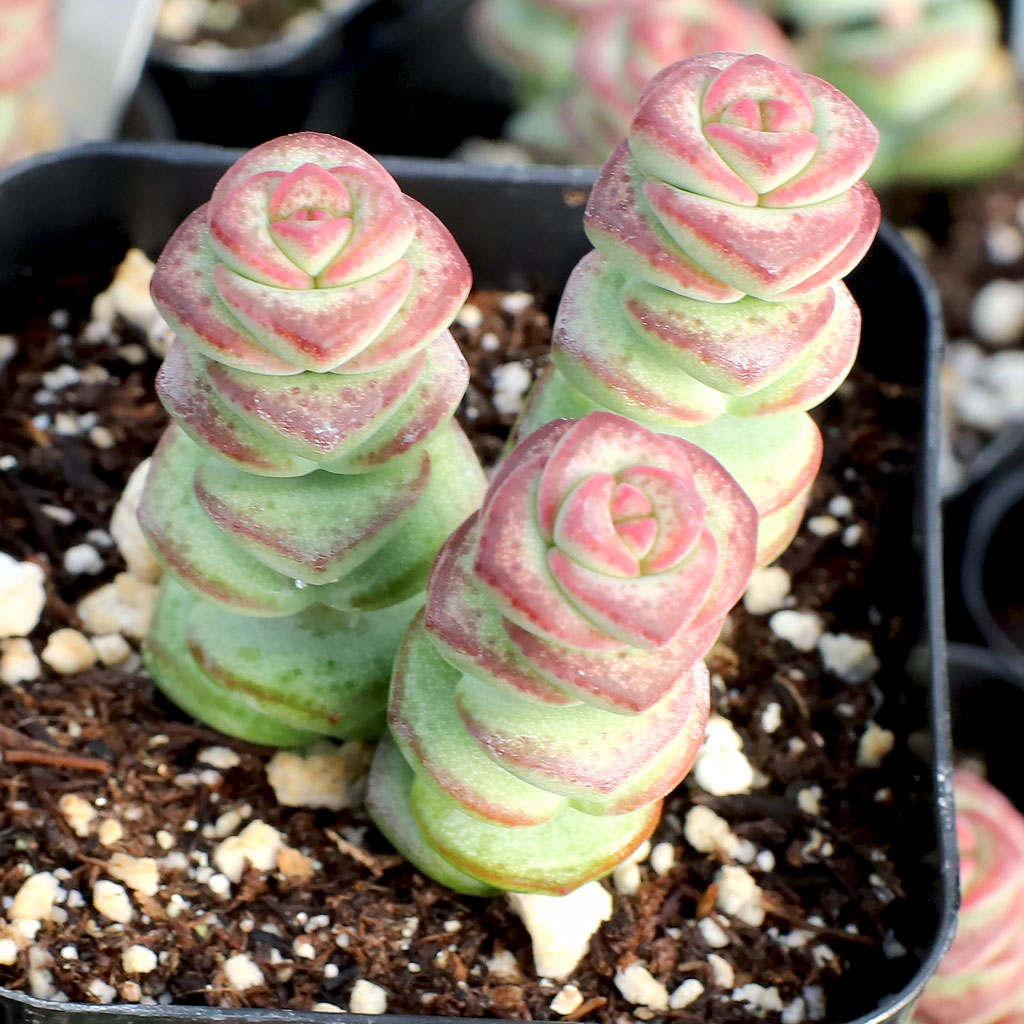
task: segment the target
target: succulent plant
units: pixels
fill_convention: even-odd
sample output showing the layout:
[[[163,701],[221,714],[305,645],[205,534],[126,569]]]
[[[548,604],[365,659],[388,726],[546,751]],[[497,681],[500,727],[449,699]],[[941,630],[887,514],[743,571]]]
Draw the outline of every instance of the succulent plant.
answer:
[[[458,891],[481,894],[498,889],[562,894],[609,871],[653,831],[663,798],[690,769],[703,737],[709,709],[709,676],[701,659],[715,641],[725,616],[745,588],[754,560],[756,514],[749,500],[716,460],[685,440],[653,432],[611,412],[594,412],[579,421],[553,421],[531,435],[501,464],[479,511],[446,543],[431,573],[426,610],[412,625],[396,661],[389,702],[389,733],[376,754],[367,797],[372,816],[394,845],[429,875]]]
[[[519,99],[523,101],[567,88],[573,81],[573,54],[587,15],[608,0],[477,0],[471,12],[471,26],[473,39],[485,58],[509,79]]]
[[[468,381],[468,368],[447,328],[469,291],[469,268],[451,236],[434,216],[402,192],[382,166],[357,147],[329,136],[305,133],[268,142],[245,155],[221,178],[210,200],[179,227],[159,258],[152,284],[152,297],[176,335],[156,380],[159,395],[174,421],[159,444],[141,501],[139,519],[167,574],[148,642],[146,662],[160,686],[185,709],[223,730],[267,742],[291,743],[320,732],[342,737],[372,735],[381,731],[391,662],[405,628],[420,604],[430,564],[444,540],[479,504],[485,481],[468,442],[451,417]]]
[[[0,0],[0,166],[49,146],[57,141],[58,130],[53,113],[30,92],[31,87],[49,71],[54,59],[56,39],[56,0]]]
[[[736,0],[617,0],[594,9],[582,24],[583,30],[571,56],[574,71],[572,87],[560,95],[552,92],[521,110],[510,122],[508,133],[540,157],[550,161],[600,165],[626,135],[637,100],[650,78],[664,67],[683,58],[719,51],[761,53],[792,65],[796,58],[780,29],[765,14]]]
[[[758,563],[770,561],[787,545],[801,517],[821,456],[821,435],[806,411],[835,391],[850,369],[859,343],[860,313],[841,277],[861,261],[881,219],[876,198],[859,178],[873,157],[878,134],[862,112],[832,86],[759,55],[711,54],[682,61],[656,75],[641,97],[627,140],[610,156],[591,194],[585,218],[587,234],[596,249],[580,261],[567,284],[554,326],[553,369],[540,379],[528,399],[518,431],[525,435],[549,420],[606,408],[695,442],[720,460],[749,493],[761,517]]]
[[[881,145],[868,179],[879,185],[900,181],[946,184],[989,176],[1011,165],[1024,149],[1024,106],[1010,57],[999,41],[999,14],[990,0],[919,0],[895,6],[861,1],[856,9],[866,20],[843,21],[847,3],[822,2],[811,7],[791,0],[783,6],[808,29],[799,46],[804,65],[850,95],[880,128]],[[824,13],[835,8],[836,19],[825,23]]]
[[[957,934],[951,949],[927,987],[913,1018],[919,1024],[1012,1024],[1024,1019],[1024,816],[992,785],[970,772],[958,771],[954,780],[962,898]]]

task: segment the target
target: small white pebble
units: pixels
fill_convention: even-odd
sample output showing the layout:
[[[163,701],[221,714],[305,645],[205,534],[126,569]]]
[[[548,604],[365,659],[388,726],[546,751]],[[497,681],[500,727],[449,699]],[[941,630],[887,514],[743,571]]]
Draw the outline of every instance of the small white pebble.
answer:
[[[698,923],[697,927],[705,941],[713,949],[721,949],[729,945],[729,939],[727,933],[711,916],[702,918]]]
[[[661,876],[667,874],[675,864],[675,850],[673,844],[666,842],[662,842],[655,845],[651,851],[650,860],[651,867],[655,874]]]
[[[513,361],[497,367],[492,371],[493,395],[493,403],[497,412],[502,415],[516,415],[521,411],[524,397],[532,382],[532,373],[523,362]]]
[[[762,712],[760,720],[761,726],[765,733],[772,734],[778,730],[782,723],[781,705],[777,702],[771,702],[765,706]]]
[[[863,535],[863,527],[859,524],[852,524],[844,528],[841,540],[842,544],[848,548],[853,548],[859,543]]]
[[[824,630],[822,619],[816,613],[793,610],[781,610],[772,615],[769,624],[772,631],[777,637],[788,642],[799,651],[808,652],[814,649]]]
[[[733,990],[732,995],[733,1001],[743,1003],[748,1010],[755,1011],[772,1011],[780,1013],[785,1009],[776,986],[767,987],[753,983],[749,983]]]
[[[118,633],[109,633],[91,638],[91,643],[96,655],[103,664],[107,666],[122,664],[132,656],[132,649],[123,636]]]
[[[758,869],[764,872],[770,872],[774,870],[776,863],[774,854],[769,850],[762,850],[757,855],[755,859],[755,863]]]
[[[611,893],[598,882],[592,881],[563,896],[511,893],[507,897],[511,909],[521,917],[531,937],[536,972],[539,976],[562,981],[570,975],[588,950],[591,938],[603,922],[612,918],[613,904]]]
[[[480,346],[483,351],[494,352],[498,350],[500,346],[500,340],[497,334],[490,332],[483,334],[480,340]]]
[[[1006,279],[997,279],[986,284],[975,295],[970,312],[971,326],[976,336],[992,345],[1005,346],[1019,342],[1024,331],[1024,284]]]
[[[87,992],[99,1002],[105,1004],[110,1004],[116,999],[118,994],[116,988],[110,985],[98,978],[94,978],[89,984]]]
[[[245,953],[238,953],[227,959],[224,963],[224,972],[229,985],[236,991],[245,991],[265,984],[265,978],[259,966]]]
[[[109,818],[102,821],[97,830],[97,837],[102,846],[108,847],[114,845],[120,841],[123,836],[123,826],[115,819]]]
[[[807,814],[816,816],[821,814],[821,806],[820,802],[823,795],[822,786],[814,785],[801,789],[797,794],[797,803],[800,810]]]
[[[728,720],[718,715],[712,715],[708,723],[704,742],[698,753],[693,774],[694,781],[707,792],[715,796],[733,795],[749,791],[754,781],[754,770],[742,749],[742,739]]]
[[[148,974],[157,968],[158,964],[157,954],[147,947],[139,944],[132,944],[122,954],[122,966],[126,973],[133,974]]]
[[[560,989],[549,1005],[552,1010],[562,1016],[573,1013],[584,1001],[583,993],[574,985],[568,984]]]
[[[0,637],[25,636],[33,630],[39,621],[45,601],[44,572],[35,562],[20,562],[4,552],[0,552]]]
[[[317,954],[315,946],[311,943],[307,941],[301,941],[297,940],[293,945],[293,950],[297,958],[311,960],[315,959]]]
[[[754,569],[743,597],[744,608],[751,614],[756,615],[766,614],[782,609],[791,589],[791,577],[786,570],[778,566],[769,566],[764,568]]]
[[[613,885],[618,893],[625,895],[635,895],[639,890],[641,883],[641,873],[638,865],[633,862],[627,861],[616,865],[612,874]]]
[[[11,685],[36,679],[41,675],[41,665],[30,641],[22,637],[14,637],[0,640],[0,682]]]
[[[41,654],[41,660],[60,674],[73,674],[91,668],[96,662],[96,654],[87,637],[77,630],[65,627],[51,633]]]
[[[97,813],[93,805],[78,794],[70,793],[62,796],[58,802],[58,808],[68,825],[76,835],[83,838],[89,835]]]
[[[735,973],[731,964],[720,955],[712,953],[708,955],[707,960],[712,969],[713,981],[718,988],[731,989],[735,982]]]
[[[895,744],[895,736],[892,731],[879,727],[875,722],[871,720],[860,738],[858,746],[857,762],[858,766],[866,768],[876,768],[880,767],[884,759],[892,750]]]
[[[698,979],[690,978],[681,983],[672,993],[669,998],[669,1008],[673,1010],[683,1009],[691,1005],[704,994],[705,987]]]
[[[845,682],[852,684],[862,683],[872,678],[881,666],[870,640],[853,636],[845,633],[840,634],[822,633],[817,645],[825,669]]]
[[[829,501],[828,508],[829,513],[833,516],[840,519],[848,517],[853,513],[853,502],[847,495],[836,495]]]
[[[350,996],[349,1013],[374,1014],[382,1014],[386,1012],[387,1006],[387,993],[383,988],[365,979],[359,979],[355,982]]]
[[[626,1000],[636,1006],[644,1006],[656,1011],[664,1012],[669,1009],[669,996],[666,986],[655,978],[641,961],[634,961],[624,968],[617,968],[614,978],[615,986]]]
[[[277,800],[282,806],[320,808],[336,811],[360,805],[364,798],[372,751],[368,744],[358,741],[352,741],[337,745],[327,741],[319,741],[301,751],[278,751],[266,766],[267,777]]]
[[[765,915],[763,899],[763,891],[745,868],[734,865],[725,865],[714,876],[719,889],[716,899],[716,906],[726,914],[754,927],[758,927],[763,923]]]
[[[117,852],[112,855],[107,866],[108,873],[115,879],[122,882],[134,891],[147,896],[156,895],[160,885],[159,864],[153,857],[136,858],[124,853]]]
[[[225,746],[211,746],[200,751],[197,757],[197,762],[222,770],[228,770],[237,766],[241,763],[241,759],[237,752]]]
[[[8,919],[13,922],[30,920],[35,922],[48,920],[51,916],[59,889],[59,882],[52,873],[43,871],[29,876],[21,885],[8,912]]]
[[[100,913],[109,919],[118,923],[126,924],[131,921],[133,913],[131,902],[124,886],[105,879],[96,882],[93,889],[93,906]]]
[[[461,325],[469,330],[474,330],[480,327],[483,321],[483,313],[477,306],[471,303],[465,303],[456,317],[456,321]]]
[[[824,538],[838,533],[842,526],[837,519],[830,515],[820,515],[809,518],[806,525],[809,531],[816,536]]]

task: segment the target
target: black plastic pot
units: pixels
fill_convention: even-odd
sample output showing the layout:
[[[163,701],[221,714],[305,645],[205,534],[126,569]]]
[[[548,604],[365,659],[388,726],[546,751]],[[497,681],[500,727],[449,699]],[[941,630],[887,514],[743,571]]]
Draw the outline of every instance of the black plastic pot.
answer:
[[[231,146],[253,146],[272,137],[305,128],[314,94],[332,77],[349,84],[354,74],[374,53],[370,35],[405,20],[401,0],[354,0],[349,8],[325,15],[321,29],[316,34],[293,39],[286,38],[254,48],[213,50],[155,42],[148,68],[172,111],[179,138]],[[346,132],[352,101],[349,88],[335,91],[333,114],[339,132]]]
[[[1019,570],[1024,552],[1024,463],[1019,459],[1008,466],[983,489],[969,508],[960,571],[963,600],[967,611],[982,638],[1024,684],[1024,585]]]
[[[873,976],[848,979],[845,996],[851,1024],[879,1024],[902,1021],[951,940],[957,896],[957,865],[950,782],[952,769],[944,659],[938,480],[938,374],[941,337],[936,296],[920,265],[896,231],[886,225],[864,263],[848,280],[864,314],[863,362],[895,386],[925,386],[927,398],[921,424],[913,430],[920,440],[917,468],[902,473],[884,512],[884,529],[871,583],[881,615],[904,621],[899,645],[878,652],[887,666],[882,682],[889,718],[904,736],[922,732],[930,737],[931,759],[925,766],[906,754],[894,771],[893,790],[927,794],[903,801],[904,831],[898,838],[908,895],[894,931],[910,955],[880,964]],[[237,154],[205,146],[109,145],[45,157],[0,178],[0,296],[10,330],[23,310],[62,272],[113,265],[131,243],[155,255],[182,218],[207,198],[214,182]],[[582,204],[593,176],[581,170],[545,168],[504,169],[397,159],[386,162],[405,190],[433,210],[447,224],[471,261],[479,287],[538,287],[556,299],[572,266],[589,248],[582,230]],[[157,1024],[272,1021],[295,1022],[312,1016],[295,1012],[231,1011],[191,1007],[78,1006],[41,1002],[21,994],[0,990],[9,1024],[128,1024],[142,1017]],[[911,642],[920,636],[934,656],[923,685],[911,684],[902,673]]]
[[[150,77],[144,74],[129,102],[118,130],[118,138],[122,140],[139,141],[173,141],[176,137],[176,130],[170,111],[161,94]]]
[[[1021,772],[1016,730],[1024,719],[1024,687],[1019,679],[1000,659],[987,649],[965,644],[949,644],[948,661],[954,744],[959,758],[976,759],[984,763],[989,780],[1001,790],[1024,811],[1024,776]]]

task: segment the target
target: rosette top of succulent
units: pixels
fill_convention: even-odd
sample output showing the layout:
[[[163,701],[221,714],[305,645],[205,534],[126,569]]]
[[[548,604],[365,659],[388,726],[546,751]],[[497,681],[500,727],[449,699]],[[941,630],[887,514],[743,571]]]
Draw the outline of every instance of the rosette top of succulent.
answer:
[[[716,53],[688,59],[664,69],[649,83],[639,101],[628,137],[607,162],[588,202],[587,233],[595,246],[625,271],[681,295],[713,302],[732,302],[747,294],[774,301],[803,297],[838,280],[860,261],[872,240],[881,216],[876,198],[861,178],[878,146],[878,130],[853,102],[824,80],[795,71],[765,56]]]
[[[394,364],[430,343],[447,328],[468,292],[470,278],[467,263],[446,229],[425,208],[404,194],[379,162],[348,142],[325,135],[305,133],[280,138],[253,150],[222,177],[209,203],[186,220],[162,253],[152,287],[155,301],[179,337],[212,360],[259,373],[283,375],[307,370],[357,374]]]
[[[56,39],[56,0],[0,0],[0,90],[16,89],[28,84],[47,72],[53,62]]]
[[[1009,1024],[1024,1015],[1024,816],[991,784],[968,771],[958,771],[954,780],[962,898],[957,934],[952,947],[924,992],[914,1018],[920,1024]]]

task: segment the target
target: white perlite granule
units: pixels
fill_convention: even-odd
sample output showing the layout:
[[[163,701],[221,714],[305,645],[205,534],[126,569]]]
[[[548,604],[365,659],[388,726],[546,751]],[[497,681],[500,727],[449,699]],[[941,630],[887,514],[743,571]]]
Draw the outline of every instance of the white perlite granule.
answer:
[[[669,998],[669,1008],[673,1010],[683,1009],[689,1006],[702,996],[706,988],[698,979],[690,978],[681,983],[672,993]]]
[[[707,792],[716,796],[733,795],[750,791],[754,781],[754,770],[742,749],[742,739],[728,720],[718,715],[712,715],[708,723],[704,742],[698,753],[693,773],[694,781]]]
[[[776,565],[763,568],[755,569],[750,578],[743,600],[744,607],[750,614],[759,615],[767,614],[782,609],[791,589],[791,578],[786,570]]]
[[[326,741],[318,741],[304,751],[278,751],[267,764],[267,777],[277,800],[282,806],[320,808],[336,811],[359,805],[363,800],[372,752],[368,745],[359,741],[352,741],[339,745]]]
[[[0,640],[0,682],[11,685],[40,678],[41,665],[29,640],[22,637],[13,637]]]
[[[76,629],[66,627],[58,629],[51,633],[41,654],[41,660],[60,674],[75,674],[93,666],[97,659],[96,653],[88,638]]]
[[[387,993],[383,988],[365,979],[359,979],[354,984],[350,998],[349,1012],[367,1014],[382,1014],[386,1012],[387,1006]]]
[[[556,1013],[563,1016],[573,1013],[585,1001],[582,993],[575,985],[569,984],[562,987],[549,1004],[550,1008]]]
[[[992,345],[1005,346],[1017,343],[1024,333],[1024,283],[998,278],[986,284],[977,292],[973,300],[970,313],[971,327],[976,336]]]
[[[33,630],[39,621],[45,601],[45,577],[41,567],[33,562],[20,562],[4,552],[0,552],[0,637],[25,636]]]
[[[124,886],[105,879],[96,882],[93,889],[93,906],[100,914],[117,923],[126,924],[131,921],[133,913],[131,902]]]
[[[784,610],[774,613],[768,623],[775,636],[790,643],[795,648],[803,652],[809,652],[814,649],[824,629],[822,620],[816,613],[793,610]]]
[[[532,382],[532,373],[523,362],[513,361],[497,367],[492,371],[492,381],[494,389],[492,400],[495,408],[500,415],[516,415],[521,411],[524,397]]]
[[[758,927],[763,923],[765,915],[763,900],[763,892],[746,869],[740,866],[724,865],[714,876],[719,889],[716,899],[716,906],[726,914],[754,927]]]
[[[122,965],[127,974],[144,974],[149,973],[156,969],[158,962],[157,954],[147,947],[139,944],[133,944],[122,953]]]
[[[245,991],[252,988],[264,985],[265,981],[262,971],[256,963],[245,953],[239,953],[231,957],[224,962],[224,973],[230,987],[236,991]]]
[[[873,677],[881,666],[870,640],[849,635],[825,633],[820,638],[817,645],[824,667],[831,673],[847,683],[854,684],[862,683]]]
[[[645,965],[638,961],[634,961],[624,968],[617,968],[614,978],[614,984],[625,999],[634,1005],[648,1007],[653,1010],[663,1012],[669,1010],[669,996],[666,986],[655,978]]]
[[[59,884],[55,876],[49,872],[39,872],[30,876],[20,887],[8,912],[9,921],[44,921],[51,917],[59,888]]]
[[[159,581],[162,573],[161,567],[144,536],[137,518],[139,504],[151,462],[147,458],[134,469],[116,506],[111,518],[110,533],[131,574],[144,582],[153,583]]]
[[[745,1008],[750,1011],[772,1011],[780,1013],[785,1009],[776,986],[768,987],[750,983],[733,990],[732,997],[733,1001],[743,1003]]]
[[[879,727],[874,721],[870,721],[859,740],[857,760],[858,766],[866,768],[876,768],[880,767],[884,759],[892,750],[895,744],[895,736],[892,731]]]
[[[275,868],[278,854],[283,845],[283,835],[264,821],[252,821],[240,834],[224,839],[213,851],[212,859],[215,866],[233,883],[239,884],[247,864],[259,871],[266,872]]]
[[[612,895],[597,881],[591,881],[564,896],[510,893],[508,899],[511,909],[521,917],[531,937],[536,971],[539,976],[563,981],[571,974],[588,950],[591,938],[603,922],[611,918],[613,907]]]

